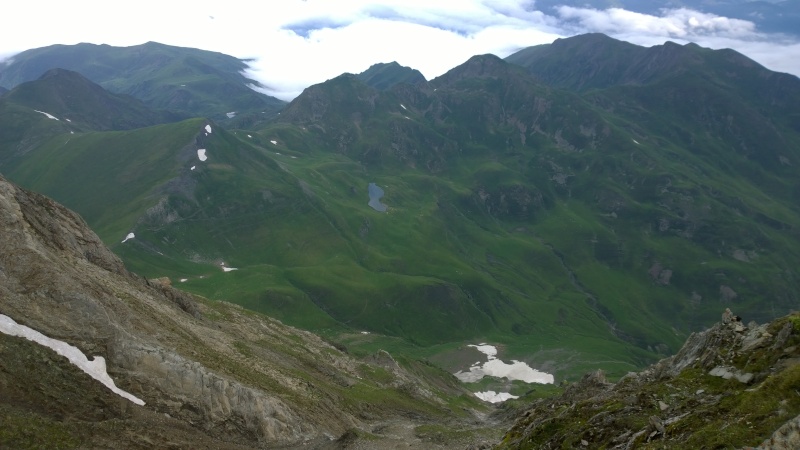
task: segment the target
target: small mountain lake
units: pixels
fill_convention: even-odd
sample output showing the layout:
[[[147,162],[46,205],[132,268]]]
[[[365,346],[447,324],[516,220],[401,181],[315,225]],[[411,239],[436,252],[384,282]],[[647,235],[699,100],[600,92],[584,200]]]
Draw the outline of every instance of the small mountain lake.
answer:
[[[379,186],[374,183],[369,183],[368,188],[369,201],[368,205],[377,211],[382,212],[386,212],[388,208],[385,204],[381,203],[380,200],[384,195],[384,191]]]

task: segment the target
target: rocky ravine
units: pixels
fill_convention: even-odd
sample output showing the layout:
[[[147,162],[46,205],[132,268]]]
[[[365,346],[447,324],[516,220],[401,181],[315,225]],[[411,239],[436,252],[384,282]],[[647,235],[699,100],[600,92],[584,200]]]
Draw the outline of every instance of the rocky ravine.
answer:
[[[407,442],[422,448],[462,446],[484,436],[475,432],[479,403],[452,376],[429,367],[396,364],[390,357],[361,362],[315,336],[229,304],[205,301],[130,273],[76,214],[45,197],[23,190],[0,178],[0,313],[45,335],[78,347],[87,357],[102,356],[116,385],[145,401],[145,406],[137,406],[105,388],[49,349],[22,338],[0,334],[0,447],[93,447],[164,448],[333,447],[357,444],[361,447],[388,447]],[[413,432],[432,423],[445,424],[448,429],[465,431],[466,438],[426,440],[424,433]],[[383,431],[391,429],[412,430],[403,437]],[[498,437],[495,430],[485,429],[490,440]]]

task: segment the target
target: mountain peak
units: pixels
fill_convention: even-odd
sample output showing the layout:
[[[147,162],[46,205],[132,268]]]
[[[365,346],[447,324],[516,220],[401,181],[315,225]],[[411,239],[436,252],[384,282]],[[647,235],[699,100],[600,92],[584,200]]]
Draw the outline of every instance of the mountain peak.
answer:
[[[39,80],[42,80],[54,77],[75,77],[75,79],[80,79],[88,81],[83,76],[76,72],[69,70],[61,68],[52,68],[43,73],[39,78]]]
[[[552,43],[525,48],[507,57],[506,61],[524,67],[533,75],[554,86],[580,91],[623,85],[645,85],[689,71],[705,73],[705,78],[726,77],[731,73],[730,64],[762,71],[762,76],[772,76],[765,69],[745,56],[731,50],[714,50],[705,48],[693,43],[683,45],[670,41],[650,47],[644,47],[617,40],[601,34],[594,33],[556,40]]]
[[[370,86],[380,90],[385,90],[399,83],[406,83],[414,85],[426,82],[425,77],[417,70],[401,65],[394,61],[389,63],[378,63],[373,65],[365,71],[355,76],[357,78]]]
[[[112,94],[77,72],[61,68],[47,69],[37,80],[20,84],[4,97],[10,102],[40,111],[45,111],[55,116],[69,118],[69,122],[78,129],[98,131],[132,129],[180,119],[180,116],[151,110],[132,97]]]
[[[530,78],[520,68],[507,62],[493,54],[485,54],[471,57],[465,62],[432,81],[436,87],[448,84],[467,78],[488,78],[504,77],[514,73],[525,78]]]

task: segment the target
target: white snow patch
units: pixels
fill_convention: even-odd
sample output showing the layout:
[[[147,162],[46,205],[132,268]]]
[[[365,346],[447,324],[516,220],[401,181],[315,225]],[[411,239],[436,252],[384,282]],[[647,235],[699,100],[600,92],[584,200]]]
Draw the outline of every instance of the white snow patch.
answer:
[[[411,120],[408,116],[404,116],[405,119]]]
[[[70,134],[74,134],[74,131],[70,131]]]
[[[224,272],[228,272],[238,270],[238,268],[228,267],[226,267],[224,262],[220,263],[220,265]]]
[[[297,158],[296,156],[290,156],[290,158],[294,159],[298,159]]]
[[[26,326],[17,324],[14,320],[7,316],[0,314],[0,331],[9,335],[22,337],[51,349],[65,357],[74,365],[93,378],[99,381],[115,393],[139,405],[143,406],[145,403],[140,399],[127,392],[116,387],[114,382],[107,373],[105,359],[100,356],[96,356],[91,362],[78,348],[61,341],[47,337],[41,333]]]
[[[367,331],[361,331],[361,334],[366,335],[371,334]]]
[[[184,84],[179,85],[182,87],[183,87],[187,86]]]
[[[182,283],[186,282],[187,281],[189,280],[186,278],[181,278],[179,281]]]
[[[248,134],[247,137],[252,139],[252,136]]]
[[[634,139],[632,139],[633,142],[637,144],[641,144],[639,142]]]
[[[68,122],[71,122],[71,120],[67,118],[64,119]]]
[[[405,110],[407,110],[407,108],[402,104],[399,105]]]
[[[496,403],[503,402],[510,399],[515,399],[520,398],[509,393],[498,393],[494,391],[487,391],[485,392],[478,392],[474,393],[477,397],[484,401],[492,403]]]
[[[58,118],[46,112],[41,111],[37,110],[33,110],[46,116],[47,118],[55,120],[59,120]]]
[[[196,166],[191,166],[190,170],[192,170],[192,171],[196,169]]]
[[[480,352],[486,354],[489,360],[495,359],[497,354],[497,347],[483,343],[476,345],[469,345],[469,347],[474,347]]]
[[[281,153],[277,152],[274,153],[277,155],[281,155]]]
[[[227,112],[226,115],[229,118],[233,118],[235,117],[237,113],[234,111],[232,112]]]
[[[272,140],[270,141],[273,145],[277,145],[277,141],[276,140]]]
[[[197,152],[198,158],[201,162],[207,160],[206,151],[206,149],[198,149]]]
[[[487,376],[491,376],[499,378],[506,378],[510,380],[518,380],[530,383],[550,384],[554,383],[554,379],[553,375],[533,369],[524,362],[513,360],[511,364],[506,363],[496,358],[497,352],[497,347],[483,343],[478,345],[468,345],[487,355],[487,361],[481,365],[479,362],[470,367],[469,371],[460,371],[454,374],[458,378],[463,382],[476,382]]]
[[[129,240],[135,238],[135,234],[133,232],[130,232],[126,235],[125,239],[120,243],[124,243]]]
[[[205,129],[207,133],[212,133],[212,129],[210,125],[206,124],[208,125],[205,125]]]

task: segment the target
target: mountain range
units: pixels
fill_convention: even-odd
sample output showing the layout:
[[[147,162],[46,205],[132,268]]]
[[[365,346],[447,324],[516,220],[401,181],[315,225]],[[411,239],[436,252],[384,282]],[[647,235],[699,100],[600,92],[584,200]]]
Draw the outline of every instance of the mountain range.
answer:
[[[56,46],[24,52],[0,70],[0,85],[10,89],[0,97],[0,173],[16,183],[47,195],[77,211],[131,271],[215,301],[226,300],[319,334],[361,359],[382,349],[411,359],[422,358],[452,373],[468,370],[467,344],[489,343],[500,348],[502,356],[555,375],[557,381],[579,379],[585,372],[601,368],[614,380],[678,351],[689,334],[711,326],[727,306],[748,320],[767,322],[797,307],[800,209],[796,166],[800,165],[800,79],[768,70],[736,52],[669,43],[647,49],[593,33],[522,50],[506,59],[480,54],[432,81],[400,64],[379,64],[360,74],[345,74],[308,88],[288,105],[255,92],[240,72],[246,63],[224,55],[151,43],[123,49],[93,45]],[[499,389],[520,396],[531,389],[525,382],[486,378],[469,389]]]

